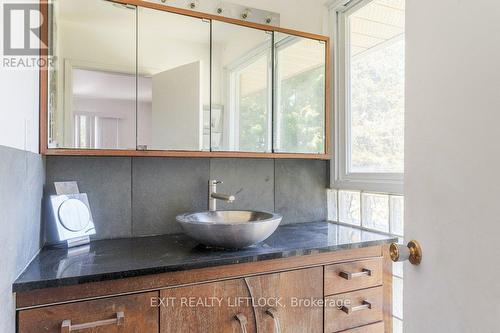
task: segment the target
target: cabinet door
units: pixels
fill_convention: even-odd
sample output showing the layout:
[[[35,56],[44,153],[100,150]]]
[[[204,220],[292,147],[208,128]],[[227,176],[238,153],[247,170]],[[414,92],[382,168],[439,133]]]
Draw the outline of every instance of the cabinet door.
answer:
[[[212,69],[212,101],[211,120],[212,151],[272,152],[272,44],[273,34],[261,30],[213,20],[212,25],[212,52],[213,56]]]
[[[274,113],[273,117],[274,133],[273,152],[284,153],[326,153],[326,95],[327,81],[326,76],[327,72],[326,59],[327,46],[325,42],[283,33],[275,33],[274,41],[275,69],[274,79],[275,83],[274,90]]]
[[[158,308],[151,306],[153,300],[158,299],[158,292],[149,293],[110,298],[92,301],[88,301],[62,305],[50,306],[32,310],[20,311],[18,317],[18,333],[53,333],[76,332],[109,333],[158,333]]]
[[[154,9],[140,8],[138,12],[137,59],[138,70],[137,85],[138,98],[137,105],[137,134],[138,150],[182,150],[191,151],[210,150],[209,138],[210,134],[210,21]]]
[[[319,333],[323,331],[323,307],[321,303],[323,296],[323,267],[312,268],[281,273],[245,278],[247,283],[254,303],[258,332],[275,333],[283,332],[290,333],[298,332]]]
[[[226,333],[256,333],[254,312],[249,298],[250,296],[244,280],[239,279],[171,289],[161,291],[160,329],[162,333]]]
[[[119,6],[109,1],[93,0],[60,0],[52,8],[50,46],[54,51],[54,61],[49,61],[48,104],[47,126],[48,130],[48,142],[42,142],[52,148],[91,149],[110,149],[135,150],[137,129],[136,116],[137,92],[136,59],[136,22],[137,8],[133,6]]]

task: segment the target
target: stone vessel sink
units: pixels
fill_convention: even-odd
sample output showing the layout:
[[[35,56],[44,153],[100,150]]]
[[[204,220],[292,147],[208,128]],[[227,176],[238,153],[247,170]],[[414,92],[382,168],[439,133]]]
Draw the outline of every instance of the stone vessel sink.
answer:
[[[208,246],[231,249],[238,249],[247,247],[263,241],[273,234],[279,225],[282,219],[281,215],[273,213],[250,211],[205,211],[207,212],[188,213],[176,216],[176,219],[181,225],[185,233],[202,244]]]

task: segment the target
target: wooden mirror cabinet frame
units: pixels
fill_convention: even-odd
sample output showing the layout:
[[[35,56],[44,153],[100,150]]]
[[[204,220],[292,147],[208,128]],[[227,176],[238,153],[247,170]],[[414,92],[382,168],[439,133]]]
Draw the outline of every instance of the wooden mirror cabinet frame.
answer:
[[[152,150],[93,149],[48,148],[48,49],[40,47],[40,54],[42,66],[39,71],[40,85],[40,153],[44,155],[94,156],[143,156],[166,157],[204,157],[259,158],[283,158],[306,159],[316,159],[329,160],[331,156],[331,80],[331,76],[330,39],[326,36],[304,32],[220,16],[139,0],[112,0],[112,2],[159,10],[163,11],[198,18],[219,21],[266,31],[278,32],[325,42],[325,154],[309,153],[285,153],[210,151]],[[41,33],[42,44],[48,45],[49,35],[49,20],[42,20]],[[40,10],[42,18],[47,17],[49,8],[47,0],[40,0]]]

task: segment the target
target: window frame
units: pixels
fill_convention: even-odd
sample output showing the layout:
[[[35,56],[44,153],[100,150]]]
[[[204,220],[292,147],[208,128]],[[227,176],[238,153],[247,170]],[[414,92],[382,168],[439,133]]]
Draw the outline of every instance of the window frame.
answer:
[[[350,14],[374,0],[336,0],[330,4],[331,38],[338,42],[333,44],[332,61],[334,92],[333,96],[334,114],[333,128],[334,138],[334,156],[331,164],[332,172],[332,187],[339,189],[373,191],[394,194],[403,194],[403,185],[404,173],[351,173],[348,169],[350,156],[348,152],[350,148],[350,115],[348,111],[349,103],[349,71],[350,67],[349,41],[349,27],[347,18]]]
[[[271,153],[273,148],[272,143],[272,137],[273,97],[272,85],[273,81],[272,50],[270,49],[267,41],[260,44],[259,46],[243,55],[227,66],[224,70],[225,81],[227,86],[226,91],[230,92],[226,98],[230,109],[234,110],[233,115],[226,115],[230,118],[228,122],[230,125],[227,132],[223,134],[227,136],[228,145],[230,150],[239,150],[240,144],[239,124],[240,118],[240,109],[241,93],[239,79],[243,71],[250,66],[259,61],[261,57],[265,57],[268,67],[266,92],[267,100],[267,141],[265,153]],[[273,38],[271,37],[270,41],[272,49]]]

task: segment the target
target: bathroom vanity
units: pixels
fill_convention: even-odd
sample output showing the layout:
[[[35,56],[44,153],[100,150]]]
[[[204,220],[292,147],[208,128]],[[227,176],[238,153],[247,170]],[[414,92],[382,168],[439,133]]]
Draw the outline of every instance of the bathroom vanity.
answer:
[[[392,331],[392,263],[388,254],[388,243],[397,241],[390,236],[343,225],[325,222],[316,222],[282,226],[266,241],[243,250],[221,250],[202,247],[183,234],[137,238],[97,241],[79,251],[45,247],[13,285],[16,296],[18,333],[61,332],[166,332],[351,332],[379,333]]]

